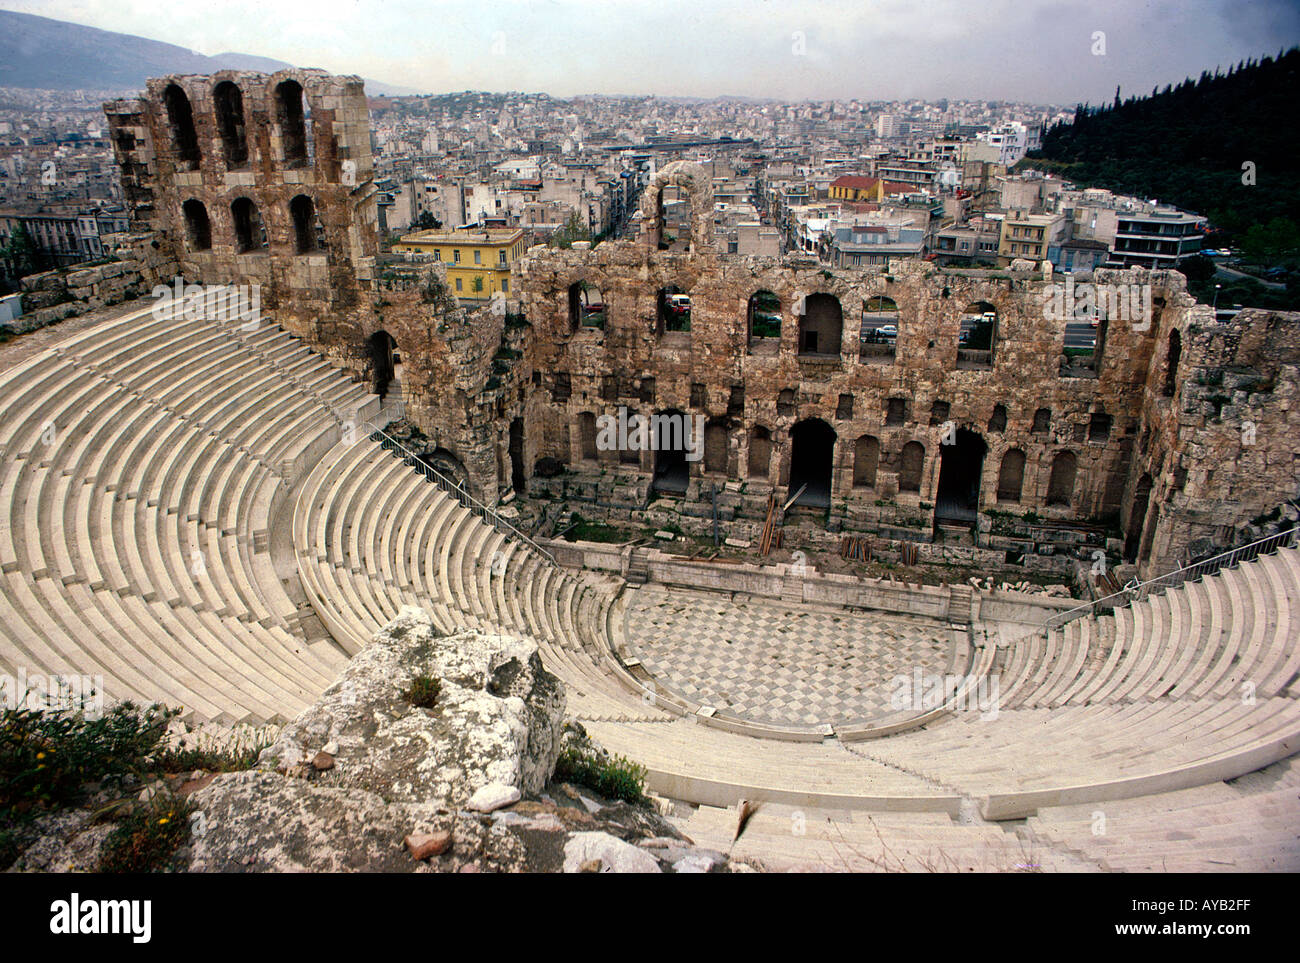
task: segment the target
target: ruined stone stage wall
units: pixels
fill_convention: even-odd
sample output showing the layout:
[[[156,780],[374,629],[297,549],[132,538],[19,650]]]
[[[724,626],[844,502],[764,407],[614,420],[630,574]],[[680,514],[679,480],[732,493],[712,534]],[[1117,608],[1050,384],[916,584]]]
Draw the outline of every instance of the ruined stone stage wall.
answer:
[[[641,199],[638,236],[584,250],[531,249],[512,274],[515,303],[466,310],[448,293],[441,264],[407,264],[379,254],[365,97],[360,79],[296,70],[267,75],[241,72],[151,80],[143,98],[105,105],[137,232],[154,232],[188,281],[260,283],[264,310],[360,379],[375,381],[371,336],[384,330],[395,338],[403,363],[402,391],[409,417],[444,451],[462,463],[476,495],[493,504],[512,486],[511,425],[520,475],[532,486],[538,461],[551,458],[568,467],[564,485],[630,509],[646,505],[655,454],[602,451],[585,460],[579,418],[627,409],[644,414],[676,410],[708,420],[710,458],[690,464],[690,500],[720,489],[726,515],[761,516],[769,493],[787,496],[795,425],[817,418],[834,430],[830,520],[833,529],[906,533],[924,542],[933,528],[944,432],[965,428],[986,446],[979,483],[979,507],[1051,523],[1119,518],[1122,528],[1135,523],[1144,568],[1163,567],[1210,541],[1226,539],[1256,514],[1296,495],[1297,425],[1289,404],[1297,388],[1296,316],[1248,312],[1219,325],[1189,296],[1178,272],[1097,271],[1096,283],[1142,287],[1150,300],[1150,314],[1107,320],[1096,371],[1063,365],[1063,324],[1043,308],[1057,283],[1020,261],[1007,271],[953,271],[920,260],[850,271],[792,259],[722,256],[712,249],[709,178],[697,164],[675,163],[660,171]],[[802,314],[815,294],[836,298],[843,315],[840,353],[813,357],[798,354]],[[301,83],[310,107],[311,163],[288,160],[275,92],[283,79]],[[899,329],[894,358],[858,357],[863,302],[877,295],[897,303]],[[998,315],[992,362],[987,371],[958,368],[960,318],[972,304]],[[212,92],[226,80],[242,90],[248,159],[230,165]],[[662,249],[661,190],[670,183],[692,202],[693,220],[684,251]],[[239,253],[230,205],[242,196],[255,201],[265,223],[267,248]],[[199,160],[185,162],[164,100],[172,84],[183,90],[191,107]],[[311,197],[322,228],[320,249],[299,253],[288,205],[299,193]],[[762,289],[779,299],[780,338],[749,338],[748,299]],[[658,318],[658,294],[671,285],[692,298],[690,331],[665,330]],[[575,323],[569,288],[580,281],[597,288],[605,307],[604,329]],[[211,250],[196,250],[181,208],[187,199],[202,201],[211,221]],[[1025,454],[1019,498],[997,498],[1003,459],[1012,450]],[[855,484],[855,450],[865,435],[879,442],[878,466],[870,484]],[[1065,492],[1049,492],[1053,463],[1065,451],[1075,458],[1075,478]],[[1172,330],[1181,333],[1181,355],[1172,398],[1163,393]],[[905,490],[904,445],[923,445],[916,490]],[[755,428],[770,434],[771,454],[765,469],[751,466]],[[1241,421],[1251,416],[1255,447],[1243,452]],[[891,399],[905,406],[900,423],[886,423]],[[1152,493],[1145,513],[1135,507],[1149,474]]]

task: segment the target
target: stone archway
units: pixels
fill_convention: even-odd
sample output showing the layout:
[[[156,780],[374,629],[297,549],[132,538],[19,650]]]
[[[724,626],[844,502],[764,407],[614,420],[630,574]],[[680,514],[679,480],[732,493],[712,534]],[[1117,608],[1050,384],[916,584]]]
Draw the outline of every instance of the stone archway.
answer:
[[[671,426],[689,424],[684,413],[675,409],[657,413],[652,441],[654,448],[654,470],[652,490],[657,493],[677,495],[685,494],[689,485],[689,465],[687,459],[687,439],[678,436],[682,433],[673,431]]]
[[[823,509],[830,507],[831,501],[836,434],[830,425],[820,419],[812,418],[797,423],[791,431],[791,450],[788,493],[793,496],[803,488],[794,505]]]
[[[978,514],[983,465],[988,446],[978,433],[965,428],[957,430],[952,444],[939,444],[940,465],[936,496],[935,517],[964,522],[974,521]]]
[[[383,399],[391,392],[400,395],[402,386],[402,365],[400,353],[395,339],[385,331],[381,330],[370,337],[368,344],[372,363],[374,391]]]
[[[672,186],[682,202],[689,205],[690,228],[688,252],[694,254],[712,245],[712,179],[702,165],[687,161],[677,161],[667,165],[656,173],[642,195],[640,205],[643,238],[657,249],[663,241],[665,222],[662,194],[665,187]]]

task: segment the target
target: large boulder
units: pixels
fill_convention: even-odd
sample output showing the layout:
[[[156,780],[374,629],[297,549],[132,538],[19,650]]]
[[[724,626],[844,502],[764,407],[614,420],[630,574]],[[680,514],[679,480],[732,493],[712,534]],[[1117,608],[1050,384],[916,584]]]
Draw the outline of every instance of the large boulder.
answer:
[[[543,668],[535,642],[472,631],[441,637],[427,614],[407,606],[352,661],[339,681],[282,731],[276,741],[259,756],[258,768],[294,775],[311,774],[317,785],[368,790],[390,801],[421,801],[461,807],[479,790],[492,785],[514,787],[523,795],[539,793],[553,772],[559,749],[565,705],[562,683]],[[442,689],[430,709],[412,705],[405,694],[417,676],[431,676]]]
[[[389,802],[373,791],[329,787],[267,771],[252,771],[222,775],[190,798],[201,818],[192,819],[189,871],[219,872],[405,872],[456,871],[469,863],[481,871],[514,872],[526,869],[527,848],[515,835],[496,829],[492,823],[462,816],[435,803]],[[441,859],[415,860],[403,840],[414,833],[431,833],[446,830],[453,840]]]
[[[15,870],[95,870],[110,824],[103,814],[138,812],[160,791],[186,799],[191,837],[168,863],[192,872],[585,872],[724,872],[741,870],[720,853],[697,848],[651,805],[605,799],[585,787],[550,782],[561,745],[605,764],[613,760],[575,723],[563,725],[564,695],[560,682],[543,669],[533,642],[472,631],[441,637],[426,614],[408,607],[356,656],[336,685],[280,732],[252,770],[215,775],[199,771],[158,780],[137,796],[132,782],[124,798],[111,786],[92,793],[81,807],[40,820],[19,841]],[[412,682],[422,675],[439,681],[441,688],[434,699],[408,699]]]

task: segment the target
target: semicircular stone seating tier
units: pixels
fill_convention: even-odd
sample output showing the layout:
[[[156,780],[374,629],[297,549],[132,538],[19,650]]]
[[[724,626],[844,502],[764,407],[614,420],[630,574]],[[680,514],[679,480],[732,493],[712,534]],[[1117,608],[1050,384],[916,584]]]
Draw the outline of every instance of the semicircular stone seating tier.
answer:
[[[962,796],[974,797],[988,818],[1022,817],[1044,806],[1141,795],[1231,778],[1289,756],[1300,747],[1300,703],[1296,701],[1294,625],[1300,616],[1296,550],[1290,548],[1206,580],[1241,583],[1240,605],[1258,606],[1260,617],[1241,628],[1244,612],[1218,613],[1244,658],[1188,650],[1190,634],[1150,625],[1104,655],[1119,660],[1102,680],[1088,679],[1088,697],[1045,706],[1020,701],[1026,686],[1049,693],[1085,690],[1078,677],[1098,659],[1064,647],[1066,639],[1096,627],[1076,625],[1004,648],[990,645],[977,654],[981,672],[996,668],[1003,697],[994,710],[936,713],[927,726],[871,740],[779,741],[718,729],[694,712],[637,698],[608,656],[627,647],[617,634],[629,594],[605,576],[564,571],[501,533],[375,441],[338,446],[311,472],[300,494],[293,532],[304,582],[324,621],[347,648],[356,649],[404,604],[426,605],[448,630],[468,626],[532,635],[542,647],[544,660],[571,688],[570,712],[606,747],[647,765],[651,787],[665,795],[711,805],[730,805],[740,797],[781,802],[957,812]],[[1259,674],[1258,699],[1243,700],[1235,687],[1243,672]],[[1221,686],[1201,685],[1203,663]],[[1231,661],[1222,680],[1212,670]],[[1144,618],[1123,610],[1114,619]]]
[[[285,499],[295,475],[338,439],[341,423],[371,414],[378,401],[272,323],[240,325],[186,319],[182,311],[131,310],[69,338],[0,375],[0,672],[101,677],[107,698],[165,702],[198,720],[263,723],[291,719],[334,681],[347,658],[332,641],[308,643],[298,623],[303,613],[275,574],[267,546],[273,510]]]
[[[1300,552],[1287,548],[1099,618],[978,651],[978,671],[1001,681],[997,712],[938,712],[925,726],[875,739],[762,740],[705,724],[691,707],[658,703],[615,659],[629,593],[613,578],[559,568],[521,541],[507,537],[371,439],[344,445],[340,425],[375,418],[378,401],[271,322],[243,328],[130,311],[76,335],[0,375],[0,670],[101,675],[107,696],[181,705],[195,719],[272,722],[295,716],[335,680],[347,658],[406,603],[425,607],[445,630],[471,626],[533,637],[568,691],[570,710],[604,746],[646,765],[652,790],[716,809],[743,798],[800,807],[956,816],[968,800],[992,820],[1213,785],[1283,760],[1300,750],[1297,632],[1300,621]],[[267,550],[273,524],[287,512],[301,590],[311,605],[299,606]],[[309,644],[299,622],[317,616],[335,638]],[[1063,809],[1061,838],[1075,831]]]

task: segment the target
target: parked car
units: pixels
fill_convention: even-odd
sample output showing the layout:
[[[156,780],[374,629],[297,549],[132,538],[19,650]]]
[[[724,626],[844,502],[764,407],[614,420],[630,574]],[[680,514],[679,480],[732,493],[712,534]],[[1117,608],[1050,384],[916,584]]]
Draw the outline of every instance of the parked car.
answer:
[[[691,308],[691,300],[688,295],[680,294],[670,295],[667,304],[670,311],[679,314],[685,314],[690,312]]]

